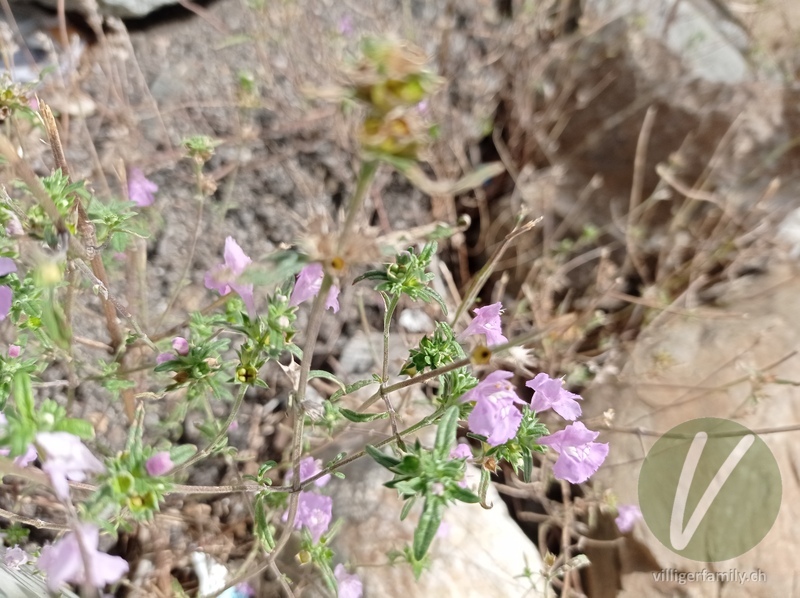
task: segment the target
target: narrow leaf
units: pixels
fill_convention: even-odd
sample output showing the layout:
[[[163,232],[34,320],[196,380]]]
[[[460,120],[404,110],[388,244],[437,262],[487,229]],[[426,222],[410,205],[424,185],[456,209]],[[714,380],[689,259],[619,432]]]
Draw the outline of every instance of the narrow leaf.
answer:
[[[401,521],[405,520],[411,510],[416,502],[416,495],[405,502],[400,514],[400,519]]]
[[[329,380],[333,382],[339,386],[342,390],[346,390],[346,385],[341,381],[337,377],[331,373],[323,370],[311,370],[309,373],[309,379],[316,378],[321,378]]]
[[[385,454],[371,445],[366,445],[365,450],[378,464],[388,469],[390,469],[396,466],[400,463],[400,460]]]
[[[361,423],[373,421],[380,419],[385,419],[389,416],[388,412],[374,413],[360,413],[344,408],[339,408],[339,411],[344,418],[356,423]]]
[[[334,402],[343,396],[347,395],[360,389],[366,386],[377,383],[374,379],[367,379],[363,380],[360,380],[346,386],[344,390],[337,391],[330,397],[330,401]]]
[[[453,404],[443,415],[439,423],[436,436],[434,454],[436,459],[441,461],[447,459],[449,455],[450,449],[455,442],[458,423],[459,407]]]
[[[423,512],[418,525],[415,531],[413,545],[413,555],[416,560],[422,560],[425,556],[434,538],[442,520],[444,509],[444,504],[442,500],[437,497],[428,497],[423,508]]]

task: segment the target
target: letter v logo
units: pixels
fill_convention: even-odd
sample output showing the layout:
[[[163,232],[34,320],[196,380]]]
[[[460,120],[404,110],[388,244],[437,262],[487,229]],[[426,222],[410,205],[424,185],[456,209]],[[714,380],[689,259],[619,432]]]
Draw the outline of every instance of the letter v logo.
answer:
[[[753,444],[755,440],[755,436],[751,434],[744,436],[738,443],[717,472],[706,489],[690,517],[685,529],[681,528],[692,482],[709,435],[704,432],[699,432],[694,437],[683,466],[674,499],[669,531],[671,544],[675,550],[683,550],[688,545],[717,495],[736,467]]]
[[[639,505],[647,527],[664,546],[682,557],[705,563],[724,561],[742,555],[763,540],[776,520],[782,497],[782,484],[777,461],[762,438],[737,422],[718,418],[701,418],[682,423],[665,432],[648,450],[639,474],[638,489]]]

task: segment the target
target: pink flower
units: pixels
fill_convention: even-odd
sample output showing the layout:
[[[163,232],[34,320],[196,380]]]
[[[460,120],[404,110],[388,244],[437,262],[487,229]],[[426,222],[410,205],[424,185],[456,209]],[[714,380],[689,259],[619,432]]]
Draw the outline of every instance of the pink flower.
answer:
[[[140,168],[133,168],[129,171],[128,180],[128,193],[129,199],[140,207],[146,207],[152,205],[155,200],[154,194],[159,189],[158,185],[146,178]]]
[[[332,518],[332,497],[304,491],[299,493],[298,509],[294,526],[297,529],[304,527],[308,528],[314,541],[318,542],[320,538],[329,528]]]
[[[184,356],[189,353],[189,344],[187,340],[182,337],[175,337],[172,342],[173,349],[175,350],[178,355]]]
[[[24,235],[24,231],[21,222],[15,214],[11,214],[6,225],[6,233],[9,237],[20,236]]]
[[[26,467],[35,461],[38,457],[38,453],[35,446],[33,444],[29,444],[25,453],[14,458],[14,463],[20,467]],[[0,455],[8,455],[10,451],[7,449],[0,450]]]
[[[175,359],[175,354],[168,352],[163,352],[156,357],[156,361],[157,365],[159,365],[168,361]]]
[[[535,412],[541,412],[551,408],[564,419],[573,421],[581,415],[581,408],[577,401],[583,399],[578,395],[570,392],[562,387],[563,380],[550,378],[546,373],[540,373],[533,379],[525,383],[527,387],[534,389],[534,394],[531,407]]]
[[[488,375],[476,386],[461,396],[460,402],[476,401],[499,392],[510,393],[517,398],[514,387],[508,380],[513,377],[513,373],[505,370],[496,370]]]
[[[75,532],[70,532],[54,544],[45,546],[42,550],[36,566],[46,574],[48,588],[54,593],[66,582],[81,584],[87,583],[96,588],[102,588],[108,583],[115,583],[130,569],[128,563],[120,557],[108,555],[98,551],[99,531],[95,526],[88,524],[80,524]],[[87,562],[83,560],[85,554]]]
[[[352,19],[349,15],[345,15],[339,20],[338,25],[338,29],[340,34],[346,37],[350,37],[353,33],[354,29]]]
[[[449,455],[451,459],[471,459],[473,455],[470,448],[468,444],[462,443],[457,445],[454,449],[452,449]]]
[[[234,598],[251,598],[256,595],[255,591],[247,582],[243,582],[238,584],[234,588]]]
[[[19,357],[21,351],[21,347],[17,345],[11,344],[13,345],[9,345],[8,354],[9,358],[15,358]]]
[[[6,566],[7,567],[14,570],[19,570],[19,567],[31,560],[30,555],[24,550],[18,546],[15,546],[6,550],[3,556],[3,561]]]
[[[468,419],[469,429],[473,432],[487,437],[487,442],[493,446],[503,444],[515,436],[522,419],[522,415],[516,405],[524,403],[517,395],[512,384],[507,380],[514,375],[509,371],[497,370],[489,375],[474,388],[467,392],[460,398],[460,402],[475,401],[476,404]]]
[[[608,455],[609,447],[607,443],[597,443],[592,441],[598,436],[599,432],[588,430],[582,422],[575,422],[564,429],[551,435],[538,439],[539,444],[551,446],[559,455],[553,470],[556,478],[565,480],[575,484],[582,483],[595,473]]]
[[[469,429],[473,432],[487,437],[487,443],[493,446],[498,446],[515,437],[522,419],[522,414],[516,406],[513,400],[506,395],[498,393],[477,402],[468,419]]]
[[[13,292],[11,288],[5,285],[0,287],[0,321],[4,320],[8,315],[13,304]],[[12,259],[5,257],[0,257],[0,277],[17,272],[17,268],[16,265]]]
[[[309,456],[300,460],[300,478],[302,482],[322,471],[322,461]],[[327,484],[330,480],[331,476],[328,474],[321,477],[314,482],[316,486],[321,487]],[[291,483],[294,473],[293,469],[289,469],[286,473],[285,478],[285,482],[287,485]]]
[[[362,583],[357,574],[348,574],[343,564],[337,564],[334,570],[334,575],[336,579],[338,587],[338,598],[361,598],[363,593],[363,588]]]
[[[631,531],[638,520],[642,519],[642,513],[638,506],[630,504],[625,504],[617,506],[618,516],[614,519],[617,526],[622,533],[627,533]]]
[[[316,296],[321,289],[324,274],[322,264],[314,262],[307,265],[302,269],[298,275],[296,283],[290,297],[289,306],[296,306]],[[326,299],[325,309],[331,309],[337,314],[339,310],[338,296],[340,290],[335,286],[331,286]]]
[[[9,274],[17,272],[17,268],[15,262],[11,258],[5,257],[0,257],[0,276],[5,276]]]
[[[69,498],[69,486],[67,480],[85,481],[87,472],[100,473],[106,471],[103,465],[76,436],[65,432],[41,432],[36,435],[36,442],[38,446],[44,453],[44,463],[42,468],[49,476],[54,489],[58,497],[65,501]]]
[[[157,477],[163,475],[172,469],[174,465],[171,460],[169,452],[163,451],[164,452],[159,452],[149,458],[145,464],[145,468],[150,476]]]
[[[2,321],[7,317],[10,312],[11,308],[13,304],[13,292],[10,287],[6,286],[0,286],[0,321]]]
[[[243,251],[234,239],[229,236],[225,240],[224,263],[216,266],[205,274],[205,288],[218,291],[221,295],[226,295],[232,290],[238,293],[244,302],[251,316],[255,314],[255,308],[253,296],[253,283],[242,284],[238,282],[239,277],[243,274],[247,267],[252,261]]]
[[[480,307],[474,311],[475,317],[458,337],[460,341],[473,334],[482,334],[486,336],[486,344],[490,346],[508,342],[508,339],[502,333],[500,321],[500,315],[503,311],[503,304],[499,302],[484,307]]]

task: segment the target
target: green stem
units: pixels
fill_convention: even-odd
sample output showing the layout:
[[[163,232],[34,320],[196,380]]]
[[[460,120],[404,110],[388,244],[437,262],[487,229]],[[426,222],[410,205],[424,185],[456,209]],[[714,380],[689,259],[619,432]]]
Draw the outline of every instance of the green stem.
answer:
[[[385,293],[381,293],[385,304],[385,309],[383,339],[383,355],[381,385],[379,391],[385,403],[389,417],[393,436],[398,440],[398,444],[400,448],[405,449],[404,443],[398,433],[396,414],[390,398],[385,391],[387,383],[389,379],[388,369],[389,361],[389,348],[391,321],[399,300],[399,295],[393,295],[390,296]]]
[[[346,241],[349,239],[351,231],[365,199],[369,188],[377,171],[378,161],[367,161],[362,164],[357,181],[357,186],[354,194],[351,199],[347,209],[346,219],[339,236],[338,250],[341,252]]]
[[[216,446],[226,435],[230,426],[236,417],[241,407],[248,385],[242,385],[238,394],[235,399],[228,417],[220,430],[211,442],[207,446],[185,462],[175,467],[165,475],[172,475],[183,470],[214,452]]]
[[[188,257],[183,271],[176,284],[165,309],[159,318],[157,323],[154,329],[159,329],[175,303],[194,260],[200,229],[203,219],[205,199],[205,194],[203,190],[202,171],[202,165],[194,161],[194,166],[199,202],[199,206],[191,241]]]

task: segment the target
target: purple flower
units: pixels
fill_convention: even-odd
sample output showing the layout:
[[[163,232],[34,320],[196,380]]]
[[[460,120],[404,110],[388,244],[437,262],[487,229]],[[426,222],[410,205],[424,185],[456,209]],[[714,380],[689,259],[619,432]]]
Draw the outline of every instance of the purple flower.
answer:
[[[163,475],[172,469],[174,465],[171,460],[169,452],[163,451],[155,454],[148,459],[145,464],[145,469],[150,476],[157,477]]]
[[[334,575],[336,579],[338,588],[338,598],[361,598],[363,591],[362,583],[358,575],[348,573],[342,564],[337,564],[334,570]]]
[[[76,436],[65,432],[41,432],[36,435],[36,442],[38,446],[44,453],[44,463],[42,468],[49,476],[54,489],[58,497],[64,500],[69,499],[69,486],[67,480],[85,481],[87,472],[102,473],[105,469],[103,465]]]
[[[21,351],[21,347],[17,345],[11,344],[13,345],[9,345],[8,354],[9,358],[15,358],[19,357]]]
[[[581,408],[577,401],[583,399],[578,395],[570,392],[562,387],[563,380],[550,378],[546,373],[540,373],[533,379],[526,382],[526,386],[534,390],[534,394],[531,407],[535,412],[541,412],[551,408],[559,415],[567,420],[573,421],[581,415]]]
[[[298,508],[294,526],[297,529],[304,527],[308,528],[310,532],[314,542],[318,542],[320,538],[329,528],[332,518],[332,503],[333,501],[331,497],[305,491],[299,493]]]
[[[469,445],[465,443],[462,443],[457,445],[454,449],[452,449],[449,455],[451,459],[469,459],[473,456]]]
[[[338,25],[338,30],[340,34],[346,37],[350,37],[354,31],[352,18],[348,15],[345,15],[339,20]]]
[[[5,285],[0,287],[0,321],[4,320],[8,315],[11,309],[13,302],[13,292],[11,288]],[[0,277],[13,273],[17,271],[16,265],[12,259],[5,257],[0,257]]]
[[[509,340],[501,333],[501,324],[500,315],[503,311],[501,301],[481,308],[474,309],[475,317],[468,326],[457,338],[463,339],[471,335],[484,333],[487,345],[491,346],[507,342]]]
[[[473,432],[487,437],[487,442],[492,446],[500,445],[515,437],[523,416],[512,399],[507,395],[500,393],[496,393],[477,402],[468,419],[469,429]]]
[[[119,580],[129,569],[128,563],[120,557],[108,555],[98,551],[99,533],[98,528],[89,524],[80,524],[75,532],[70,532],[54,544],[43,547],[36,566],[46,574],[48,588],[55,593],[65,581],[77,584],[87,583],[96,588],[102,588],[108,583],[113,583]],[[85,555],[88,562],[84,562]]]
[[[300,460],[300,478],[302,482],[322,471],[322,461],[309,456]],[[326,485],[330,480],[331,476],[328,474],[316,480],[314,484],[319,487]],[[289,469],[286,473],[285,478],[285,482],[287,485],[291,483],[294,473],[293,469]]]
[[[233,594],[234,598],[251,598],[256,595],[255,591],[247,582],[243,582],[236,585],[233,589]]]
[[[189,344],[187,340],[182,337],[175,337],[172,342],[173,349],[175,350],[178,355],[184,356],[189,353]]]
[[[9,237],[20,236],[24,235],[24,231],[21,222],[15,214],[11,214],[6,225],[6,233]]]
[[[598,436],[599,432],[588,430],[582,422],[575,422],[564,429],[551,435],[538,439],[539,444],[551,446],[559,455],[553,470],[556,478],[565,480],[575,484],[581,483],[585,481],[596,472],[607,456],[609,448],[607,443],[597,443],[592,441]]]
[[[175,359],[175,354],[168,352],[163,352],[156,357],[156,361],[157,365],[159,365],[168,361]]]
[[[316,262],[307,265],[302,269],[298,275],[296,283],[290,297],[289,306],[296,306],[316,296],[321,289],[324,274],[322,265]],[[334,285],[329,290],[325,305],[325,309],[332,309],[334,313],[338,313],[339,309],[338,297],[339,293],[339,288]]]
[[[488,375],[473,388],[465,393],[460,399],[461,402],[478,401],[483,398],[499,392],[510,393],[519,400],[515,393],[514,386],[507,380],[513,377],[513,373],[505,370],[496,370]]]
[[[253,296],[253,283],[244,284],[238,282],[238,278],[242,275],[247,267],[252,261],[243,251],[234,239],[230,236],[226,238],[224,252],[224,263],[216,266],[205,274],[205,288],[218,291],[222,296],[228,294],[232,290],[238,293],[244,302],[251,316],[255,314],[255,308]]]
[[[15,546],[6,550],[3,556],[3,563],[9,568],[15,570],[19,570],[19,567],[31,560],[27,552],[18,546]]]
[[[146,178],[140,168],[133,168],[129,171],[128,180],[128,193],[129,199],[140,207],[146,207],[152,205],[155,200],[154,194],[159,189],[158,185]]]
[[[5,276],[9,274],[17,272],[17,268],[15,262],[11,258],[5,257],[0,257],[0,276]]]
[[[10,287],[6,286],[0,286],[0,321],[4,320],[10,312],[13,302],[13,292]]]
[[[642,513],[638,506],[630,504],[625,504],[617,506],[618,516],[614,519],[617,526],[622,533],[627,533],[631,531],[638,520],[642,519]]]
[[[487,442],[493,446],[503,444],[515,436],[522,419],[522,415],[516,405],[524,403],[517,395],[512,384],[508,380],[514,374],[503,370],[497,370],[489,375],[475,387],[466,393],[460,398],[460,402],[475,401],[476,404],[468,419],[469,428],[473,432],[487,437]]]

